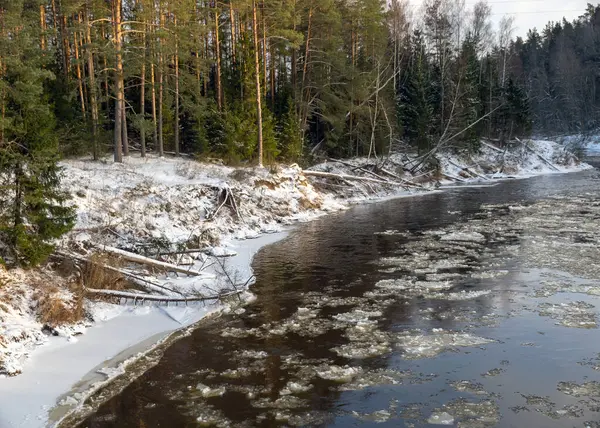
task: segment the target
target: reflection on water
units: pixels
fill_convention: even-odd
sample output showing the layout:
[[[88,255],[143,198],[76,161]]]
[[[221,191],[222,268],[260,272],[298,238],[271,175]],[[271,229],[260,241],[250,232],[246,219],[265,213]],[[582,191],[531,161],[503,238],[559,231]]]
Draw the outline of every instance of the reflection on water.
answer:
[[[567,427],[593,425],[600,409],[598,342],[597,316],[600,299],[599,268],[595,266],[600,238],[600,184],[596,171],[502,183],[491,187],[467,188],[362,206],[300,226],[287,240],[262,250],[254,261],[257,300],[241,314],[210,321],[165,349],[161,361],[87,419],[81,426],[96,427],[279,426],[406,426],[451,425],[463,427],[512,426]]]

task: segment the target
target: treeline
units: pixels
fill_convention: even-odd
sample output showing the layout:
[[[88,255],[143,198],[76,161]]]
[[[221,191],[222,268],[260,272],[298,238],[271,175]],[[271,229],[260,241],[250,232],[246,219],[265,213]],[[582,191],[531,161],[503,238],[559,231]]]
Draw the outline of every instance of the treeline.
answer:
[[[511,73],[515,75],[518,83],[525,89],[531,108],[535,131],[540,133],[587,132],[600,129],[600,5],[596,6],[589,4],[580,18],[570,22],[566,21],[550,23],[540,32],[534,29],[529,31],[525,39],[517,38],[512,44],[509,52]]]
[[[29,39],[27,49],[19,52],[25,65],[38,69],[44,77],[42,93],[35,94],[38,102],[50,104],[64,154],[92,153],[96,159],[112,148],[118,161],[131,150],[199,154],[222,157],[229,161],[298,160],[315,148],[337,156],[379,154],[402,142],[426,150],[441,143],[474,148],[480,135],[503,138],[529,131],[529,114],[525,92],[530,85],[513,72],[516,45],[510,42],[510,28],[503,28],[498,36],[491,32],[490,7],[482,1],[469,11],[461,1],[429,0],[424,7],[421,23],[409,22],[407,5],[396,0],[387,5],[382,0],[272,0],[259,2],[255,0],[5,0],[0,3],[1,38],[8,44],[15,33]],[[0,52],[4,70],[0,78],[9,84],[9,60]],[[3,117],[10,117],[11,100],[1,97]],[[3,120],[5,132],[13,125]],[[8,16],[19,16],[11,25]]]

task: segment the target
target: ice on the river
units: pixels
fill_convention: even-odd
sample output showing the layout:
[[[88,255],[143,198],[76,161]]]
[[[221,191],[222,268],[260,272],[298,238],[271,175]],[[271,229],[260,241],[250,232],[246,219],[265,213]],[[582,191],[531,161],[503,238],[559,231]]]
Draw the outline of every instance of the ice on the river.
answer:
[[[213,388],[209,386],[199,383],[196,387],[196,389],[202,396],[206,398],[211,397],[221,396],[226,392],[225,387],[219,387]]]
[[[311,384],[300,380],[296,381],[290,380],[286,385],[280,392],[280,395],[288,395],[301,393],[306,392],[312,389],[314,387]]]
[[[433,293],[427,296],[427,297],[441,300],[458,301],[475,299],[484,296],[491,294],[491,290],[462,290],[458,292],[442,293]]]
[[[365,311],[361,309],[355,309],[354,311],[333,315],[333,318],[338,321],[351,324],[366,323],[375,323],[376,321],[370,319],[373,318],[377,318],[382,316],[382,311]]]
[[[482,384],[466,380],[462,380],[460,381],[456,381],[450,382],[450,386],[452,386],[456,391],[461,392],[465,392],[476,395],[490,395],[484,388]]]
[[[478,232],[468,232],[455,232],[442,235],[439,240],[443,241],[468,242],[483,243],[487,240],[484,235]]]
[[[454,421],[458,421],[457,426],[460,428],[473,428],[492,427],[496,426],[500,418],[499,406],[494,401],[488,400],[484,400],[476,402],[469,401],[463,398],[459,398],[450,402],[435,410],[427,422],[435,425],[435,421],[442,421],[437,423],[439,425],[454,425]]]
[[[341,383],[345,383],[350,382],[364,370],[360,367],[340,366],[324,364],[320,366],[316,367],[316,374],[323,379],[329,380]]]
[[[446,412],[437,412],[435,413],[434,413],[428,418],[427,423],[434,425],[454,425],[454,418],[453,416]]]
[[[391,385],[398,385],[403,383],[403,381],[411,376],[410,372],[388,369],[377,369],[373,370],[363,371],[359,374],[350,382],[344,384],[339,387],[339,390],[344,391],[362,390],[362,389],[374,386]]]
[[[539,314],[557,320],[559,324],[566,327],[579,328],[597,328],[597,316],[594,305],[581,301],[576,302],[562,303],[555,304],[546,302],[539,305]]]
[[[469,333],[455,332],[442,329],[433,329],[429,334],[415,333],[412,332],[402,333],[397,336],[396,341],[397,345],[402,348],[403,358],[410,359],[432,358],[443,352],[456,348],[463,347],[472,347],[479,346],[495,342],[494,340],[476,336]]]
[[[339,356],[351,359],[360,359],[384,355],[392,351],[390,344],[387,342],[380,343],[354,343],[346,344],[330,349]]]
[[[389,421],[392,417],[392,413],[387,409],[378,410],[370,413],[360,413],[353,410],[352,415],[357,419],[364,422],[370,422],[381,423]]]
[[[580,397],[587,397],[596,399],[600,399],[600,382],[596,381],[590,381],[580,384],[573,382],[559,382],[557,389],[564,394],[579,398]]]

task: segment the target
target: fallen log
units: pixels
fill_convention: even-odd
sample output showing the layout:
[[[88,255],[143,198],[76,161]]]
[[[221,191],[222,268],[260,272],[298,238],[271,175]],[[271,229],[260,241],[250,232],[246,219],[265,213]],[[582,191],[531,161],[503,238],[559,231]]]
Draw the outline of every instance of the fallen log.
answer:
[[[463,171],[464,171],[473,177],[478,177],[483,179],[489,182],[489,178],[477,173],[476,171],[472,170],[468,167],[464,167],[459,165],[455,163],[451,160],[447,159],[448,162],[454,166],[461,169]]]
[[[394,182],[377,179],[365,177],[355,176],[344,174],[338,174],[316,171],[304,170],[303,173],[306,176],[311,176],[325,178],[334,178],[342,180],[357,181],[361,181],[382,184],[389,185],[400,184]]]
[[[380,170],[382,172],[389,175],[394,178],[401,181],[408,186],[411,186],[419,188],[424,189],[424,186],[420,185],[409,180],[407,180],[388,170],[381,167]]]
[[[181,303],[200,302],[217,300],[240,294],[244,290],[235,290],[226,292],[211,296],[167,297],[167,296],[137,293],[115,290],[95,289],[85,288],[85,293],[89,295],[101,296],[118,298],[120,299],[133,300],[134,304],[138,302],[143,303],[147,301],[152,302],[164,303],[168,305],[170,303]]]
[[[530,147],[529,146],[527,142],[522,142],[518,139],[516,139],[519,143],[523,144],[525,148],[532,152],[534,154],[545,163],[551,167],[553,169],[558,172],[561,170],[557,167],[551,162],[538,153]]]
[[[461,182],[467,182],[467,180],[462,179],[458,177],[455,177],[445,173],[442,173],[443,176],[452,180],[458,181]]]
[[[175,265],[146,257],[110,246],[102,245],[93,245],[102,251],[115,255],[134,263],[145,265],[168,271],[176,272],[185,274],[189,276],[201,276],[213,279],[214,275],[198,271],[192,269],[188,269]]]
[[[483,141],[481,141],[481,144],[485,145],[487,147],[500,153],[504,153],[501,149],[494,146]]]
[[[163,293],[167,292],[173,294],[183,294],[176,290],[157,283],[146,279],[129,271],[116,268],[105,264],[101,264],[75,254],[68,253],[61,251],[55,251],[55,254],[63,258],[69,259],[69,258],[77,260],[84,263],[90,263],[95,264],[104,269],[117,273],[126,277],[133,283],[142,288],[152,291]]]
[[[363,166],[353,165],[347,162],[341,160],[330,158],[329,160],[332,162],[340,163],[341,164],[352,168],[355,170],[357,169],[366,173],[372,175],[378,179],[383,181],[390,182],[390,180],[386,179],[386,178],[379,175],[374,172],[369,170]]]

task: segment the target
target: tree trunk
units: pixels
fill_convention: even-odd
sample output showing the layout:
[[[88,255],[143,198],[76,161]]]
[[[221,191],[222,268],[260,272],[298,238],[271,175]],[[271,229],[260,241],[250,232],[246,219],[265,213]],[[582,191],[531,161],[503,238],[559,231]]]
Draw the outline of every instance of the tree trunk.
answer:
[[[163,123],[163,106],[164,78],[163,74],[162,57],[162,53],[159,58],[158,83],[159,87],[158,102],[158,153],[161,158],[164,154],[164,146]]]
[[[68,82],[70,79],[70,44],[68,36],[67,25],[67,18],[64,14],[60,20],[60,30],[61,36],[64,56],[65,75]]]
[[[311,36],[313,9],[312,4],[309,10],[307,34],[305,46],[305,51],[303,69],[302,83],[301,92],[301,100],[304,104],[304,95],[306,83],[308,68],[309,57]],[[302,107],[302,141],[304,141],[307,123],[310,97],[310,90],[308,90],[306,105]]]
[[[258,147],[259,151],[258,158],[258,163],[259,167],[263,168],[263,140],[262,117],[262,108],[261,101],[262,95],[261,88],[260,75],[259,50],[257,16],[257,9],[256,0],[253,0],[252,4],[253,16],[253,27],[254,49],[255,74],[256,96],[257,119],[258,137]]]
[[[79,51],[78,32],[74,32],[74,48],[76,63],[76,72],[80,102],[81,110],[83,118],[87,118],[86,105],[86,100],[85,102],[83,79]]]
[[[41,32],[40,37],[40,47],[42,51],[46,51],[46,12],[45,5],[41,3],[40,8],[40,28]]]
[[[122,37],[122,24],[121,19],[122,5],[121,0],[114,0],[113,5],[114,39],[114,43],[116,55],[115,60],[115,107],[114,118],[115,122],[114,129],[114,162],[122,162],[122,137],[124,93],[124,87],[123,68],[121,47]]]
[[[163,104],[164,82],[164,56],[163,51],[162,38],[159,38],[159,48],[158,81],[159,88],[158,101],[158,153],[161,158],[164,154],[164,146],[163,123]],[[159,12],[160,16],[160,28],[164,28],[165,17],[162,8],[162,1],[161,3]]]
[[[103,54],[103,67],[105,71],[104,73],[104,85],[105,93],[104,91],[105,100],[104,105],[105,103],[105,110],[108,112],[110,109],[110,91],[109,84],[108,63],[108,59],[106,54]],[[101,26],[102,40],[106,40],[106,31],[103,23]]]
[[[123,155],[125,156],[129,156],[128,133],[126,110],[126,108],[125,99],[123,95],[121,110],[122,114],[122,133]]]
[[[296,95],[297,75],[297,48],[293,47],[291,55],[291,81],[294,99],[295,99]],[[293,10],[294,16],[296,12],[296,0],[293,0],[293,6],[294,4]],[[296,20],[294,19],[293,27],[293,31],[296,32]],[[298,111],[295,112],[298,113]]]
[[[174,128],[175,139],[174,137],[175,145],[175,153],[178,157],[180,150],[180,132],[179,127],[180,121],[179,114],[180,116],[179,83],[179,51],[178,53],[179,46],[177,37],[176,33],[174,62],[175,72],[175,121]],[[177,25],[177,19],[175,16],[174,21],[175,28]]]
[[[236,67],[236,27],[234,10],[233,5],[233,0],[230,0],[229,4],[230,24],[231,30],[230,28],[231,38],[231,49],[233,66]]]
[[[94,161],[98,159],[98,124],[99,118],[97,100],[94,59],[92,50],[91,33],[91,25],[89,21],[89,0],[86,0],[84,15],[85,15],[85,28],[87,65],[89,77],[90,97],[89,96],[92,121],[92,153]]]
[[[262,9],[262,34],[263,38],[262,43],[262,53],[263,75],[264,95],[266,99],[268,86],[267,57],[267,48],[266,23],[264,7],[264,2],[263,0]]]
[[[151,104],[152,112],[153,134],[153,146],[154,150],[158,150],[158,140],[157,119],[157,107],[156,92],[155,71],[155,67],[153,62],[151,62]]]
[[[271,106],[273,111],[275,111],[275,60],[274,49],[273,44],[271,44],[270,53],[270,78]]]
[[[145,89],[146,83],[146,34],[144,31],[142,38],[142,42],[143,52],[141,72],[140,81],[140,135],[141,153],[141,157],[146,157],[146,140],[145,117],[145,99],[146,93]]]
[[[214,36],[215,44],[216,73],[216,85],[215,85],[217,104],[218,110],[221,111],[223,104],[222,93],[221,70],[220,40],[219,17],[218,7],[215,2],[215,38]]]

